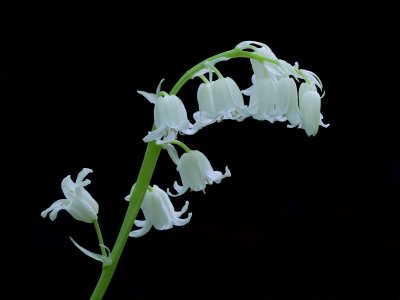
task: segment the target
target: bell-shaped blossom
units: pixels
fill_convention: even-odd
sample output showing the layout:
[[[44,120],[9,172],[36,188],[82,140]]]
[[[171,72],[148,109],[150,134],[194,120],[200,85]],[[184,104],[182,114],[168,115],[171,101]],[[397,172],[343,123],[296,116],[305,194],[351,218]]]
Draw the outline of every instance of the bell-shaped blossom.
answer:
[[[251,92],[249,105],[247,111],[254,119],[261,120],[266,120],[274,122],[274,110],[275,104],[277,100],[277,84],[275,80],[271,78],[261,78],[256,81]]]
[[[154,123],[155,129],[149,132],[143,139],[146,143],[154,140],[159,144],[167,143],[175,139],[179,133],[184,134],[193,134],[197,131],[192,130],[193,125],[189,122],[186,109],[182,101],[177,96],[161,94],[160,91],[161,81],[157,89],[156,94],[149,93],[141,91],[137,92],[142,95],[150,102],[154,104]]]
[[[279,96],[279,87],[281,79],[289,79],[288,73],[292,72],[285,63],[285,68],[281,67],[280,61],[266,44],[250,41],[246,41],[236,46],[242,49],[252,49],[257,54],[273,60],[275,63],[268,61],[261,61],[254,59],[250,59],[252,67],[254,73],[252,77],[252,86],[241,92],[245,95],[250,96],[250,102],[247,111],[254,119],[261,120],[266,120],[272,123],[276,121],[285,121],[284,113],[283,109],[286,109],[284,101],[286,100]]]
[[[275,114],[282,115],[289,121],[290,125],[287,127],[293,127],[298,126],[301,122],[301,118],[298,101],[298,92],[296,83],[293,78],[285,77],[287,78],[281,78],[278,83],[277,102],[275,108]]]
[[[129,236],[134,237],[140,237],[147,233],[153,227],[158,230],[166,230],[171,228],[174,226],[183,226],[191,221],[192,213],[188,213],[187,218],[180,218],[188,209],[189,202],[186,201],[181,211],[175,211],[172,203],[166,192],[161,189],[155,184],[153,187],[148,189],[145,194],[141,207],[145,220],[135,220],[134,224],[140,228],[130,232]],[[129,201],[129,195],[124,199]]]
[[[315,85],[306,83],[302,83],[299,89],[299,105],[301,116],[301,123],[298,128],[303,128],[308,136],[314,136],[317,134],[319,126],[328,127],[329,125],[322,122],[323,117],[320,112],[321,106],[321,97],[316,90]]]
[[[197,150],[192,150],[189,152],[185,152],[180,158],[177,164],[177,169],[180,175],[182,182],[182,186],[175,181],[173,185],[174,189],[178,192],[174,195],[167,190],[168,194],[172,196],[178,196],[183,194],[189,189],[193,191],[201,191],[205,192],[206,184],[210,185],[214,183],[220,183],[223,178],[230,177],[231,173],[227,166],[225,168],[225,173],[218,171],[214,171],[207,157],[201,152]]]
[[[50,211],[49,217],[53,221],[56,219],[57,215],[60,210],[66,210],[71,216],[77,220],[88,223],[92,223],[96,220],[99,209],[99,205],[85,189],[88,184],[90,184],[90,180],[84,178],[93,170],[84,167],[78,175],[75,184],[72,180],[70,174],[62,180],[61,187],[66,198],[55,201],[52,205],[41,213],[41,215],[44,219]]]
[[[196,120],[195,127],[203,127],[212,123],[226,119],[236,120],[240,121],[244,120],[246,116],[245,111],[246,107],[244,103],[243,95],[240,89],[234,80],[229,77],[225,77],[209,82],[200,84],[197,93],[197,98],[199,107],[199,111],[194,113],[193,117]]]

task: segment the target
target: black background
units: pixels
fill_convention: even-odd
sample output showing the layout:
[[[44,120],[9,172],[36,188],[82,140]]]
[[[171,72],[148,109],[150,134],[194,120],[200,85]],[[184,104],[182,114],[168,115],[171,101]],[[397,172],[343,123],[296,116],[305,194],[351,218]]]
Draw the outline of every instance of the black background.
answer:
[[[10,276],[16,284],[12,299],[26,294],[39,299],[88,299],[100,275],[100,264],[80,253],[69,240],[69,235],[86,248],[97,251],[93,226],[76,221],[63,210],[54,222],[40,217],[40,212],[63,195],[59,183],[69,174],[74,178],[83,167],[93,168],[88,190],[100,205],[99,220],[106,244],[112,248],[127,205],[123,199],[136,179],[145,149],[142,139],[153,123],[152,106],[136,90],[154,92],[159,81],[164,78],[163,90],[168,91],[185,71],[205,58],[232,48],[244,39],[267,43],[278,57],[319,74],[327,94],[322,100],[322,112],[329,128],[321,128],[316,137],[307,137],[303,130],[286,128],[286,124],[262,122],[248,119],[241,123],[229,121],[207,127],[194,136],[182,136],[182,141],[206,154],[217,171],[229,166],[233,177],[208,187],[205,194],[192,192],[173,200],[177,209],[188,199],[193,217],[188,225],[165,231],[152,230],[140,239],[129,239],[105,299],[200,299],[240,297],[246,299],[400,299],[399,176],[400,171],[396,71],[398,59],[394,45],[399,33],[395,29],[396,8],[393,1],[250,1],[237,3],[216,0],[187,2],[128,1],[122,2],[2,1],[2,34],[1,163],[4,176],[2,202],[13,206],[4,208],[4,235],[11,238],[5,247]],[[250,85],[251,69],[248,60],[232,60],[218,65],[225,76],[231,76],[243,90]],[[180,178],[167,154],[162,152],[152,182],[165,189]],[[191,116],[196,107],[197,80],[190,81],[179,93]],[[18,252],[14,260],[8,258]]]

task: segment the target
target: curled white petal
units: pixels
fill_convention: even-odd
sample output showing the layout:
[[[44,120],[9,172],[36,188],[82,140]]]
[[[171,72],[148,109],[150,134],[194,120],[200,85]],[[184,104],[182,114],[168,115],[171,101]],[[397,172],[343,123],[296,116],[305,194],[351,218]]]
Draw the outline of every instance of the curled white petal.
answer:
[[[60,210],[65,210],[74,218],[79,221],[82,221],[88,223],[93,223],[97,218],[99,208],[98,204],[84,187],[91,183],[88,179],[84,180],[85,176],[92,172],[92,170],[84,167],[78,175],[75,184],[72,180],[70,175],[66,176],[61,183],[61,188],[66,198],[55,201],[52,205],[41,213],[41,217],[46,217],[49,212],[49,216],[52,221],[56,220],[57,215]]]
[[[168,194],[172,196],[177,196],[182,194],[189,189],[193,191],[201,191],[205,192],[206,184],[210,185],[215,182],[216,183],[220,183],[222,179],[231,176],[230,170],[226,167],[224,175],[219,171],[214,171],[209,161],[205,155],[201,152],[197,150],[192,150],[192,151],[184,153],[181,157],[177,165],[177,169],[181,177],[182,185],[180,185],[175,181],[173,186],[177,193],[178,194],[171,194],[168,190]]]
[[[155,129],[149,132],[143,139],[146,143],[155,140],[159,144],[169,143],[177,137],[178,133],[191,135],[196,132],[192,129],[194,125],[190,123],[187,117],[187,113],[183,102],[175,95],[165,95],[160,97],[155,101],[154,112],[154,121]]]
[[[156,184],[153,187],[146,191],[141,207],[145,220],[135,220],[135,225],[139,228],[130,232],[129,236],[137,238],[146,234],[153,227],[158,230],[165,230],[170,229],[174,226],[182,226],[188,223],[193,215],[190,212],[186,218],[180,217],[187,211],[189,203],[186,200],[185,204],[180,211],[175,211],[174,207],[167,193],[161,189]]]
[[[62,199],[55,201],[50,207],[45,210],[41,212],[41,216],[44,218],[46,217],[49,212],[50,212],[50,220],[53,221],[55,220],[59,211],[66,208],[67,204],[68,204],[67,199]]]

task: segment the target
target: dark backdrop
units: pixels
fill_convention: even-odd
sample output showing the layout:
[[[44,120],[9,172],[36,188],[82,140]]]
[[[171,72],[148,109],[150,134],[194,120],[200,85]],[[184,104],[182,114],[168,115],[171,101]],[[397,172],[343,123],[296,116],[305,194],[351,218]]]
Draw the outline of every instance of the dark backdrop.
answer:
[[[238,3],[214,0],[186,2],[124,1],[118,2],[2,1],[2,38],[1,159],[3,175],[2,203],[16,204],[4,209],[4,232],[12,238],[3,248],[17,287],[12,290],[15,299],[27,294],[36,299],[88,299],[100,274],[100,264],[80,253],[69,240],[69,235],[85,247],[97,252],[95,233],[91,225],[75,221],[63,211],[54,222],[40,217],[40,212],[62,196],[60,181],[69,174],[74,178],[83,166],[94,169],[88,190],[100,204],[99,218],[106,244],[112,247],[127,206],[123,199],[136,179],[145,148],[142,138],[151,127],[153,106],[135,92],[139,90],[154,92],[159,81],[165,77],[164,89],[168,91],[184,72],[204,58],[232,48],[244,39],[267,43],[278,57],[319,74],[327,94],[322,100],[322,112],[330,128],[321,128],[317,136],[309,138],[302,130],[286,128],[286,124],[262,122],[248,119],[242,123],[229,121],[207,127],[196,135],[181,137],[190,147],[204,152],[218,171],[229,165],[233,177],[208,187],[205,193],[188,193],[174,200],[178,209],[188,199],[193,217],[188,225],[165,231],[152,230],[142,238],[129,240],[105,299],[202,299],[239,297],[246,299],[400,299],[399,168],[398,94],[394,79],[397,60],[394,44],[399,35],[395,28],[395,3],[380,1],[250,1]],[[248,60],[233,60],[219,65],[223,74],[236,80],[243,90],[250,85],[251,69]],[[168,156],[162,153],[152,182],[163,188],[171,187],[178,176]],[[184,87],[179,95],[187,105],[190,117],[195,108],[198,79]],[[19,255],[10,262],[9,255],[15,253]]]

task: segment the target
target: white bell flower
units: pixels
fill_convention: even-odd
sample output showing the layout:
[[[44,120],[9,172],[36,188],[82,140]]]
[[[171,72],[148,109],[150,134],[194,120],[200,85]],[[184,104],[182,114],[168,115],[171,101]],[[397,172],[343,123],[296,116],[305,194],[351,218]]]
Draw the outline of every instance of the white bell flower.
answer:
[[[187,218],[180,218],[188,209],[189,202],[187,200],[181,211],[175,211],[170,199],[166,193],[156,185],[155,185],[146,191],[141,207],[145,220],[135,220],[134,224],[141,229],[134,230],[130,232],[129,236],[134,237],[140,237],[147,233],[153,227],[159,230],[166,230],[171,228],[174,226],[183,226],[191,221],[192,213],[188,213]],[[124,199],[129,201],[129,195]]]
[[[317,91],[315,85],[307,83],[301,83],[299,90],[299,105],[301,116],[301,123],[299,124],[299,128],[303,128],[306,132],[308,136],[315,136],[317,133],[320,125],[326,128],[330,125],[322,122],[323,117],[320,112],[321,106],[321,97]]]
[[[280,97],[279,92],[283,89],[279,88],[281,79],[289,79],[290,74],[295,73],[294,69],[289,67],[287,63],[278,59],[268,46],[262,43],[251,41],[246,41],[238,44],[239,49],[252,49],[255,53],[274,60],[277,64],[267,61],[261,62],[254,59],[250,59],[252,67],[254,73],[252,77],[252,86],[241,92],[245,95],[250,96],[250,103],[247,111],[254,119],[261,120],[266,120],[272,123],[276,121],[282,122],[287,120],[284,114],[287,110],[286,96]]]
[[[274,113],[274,109],[277,98],[277,84],[275,79],[271,78],[259,78],[254,84],[251,91],[249,105],[247,111],[254,119],[259,120],[267,120],[271,122],[275,121]]]
[[[203,127],[207,125],[227,119],[242,121],[246,116],[245,112],[246,106],[245,107],[243,96],[240,89],[234,80],[229,77],[225,77],[206,83],[200,83],[197,93],[197,98],[199,107],[199,111],[194,113],[193,117],[196,121],[195,127]]]
[[[284,116],[291,124],[287,126],[290,128],[297,126],[301,123],[301,118],[298,101],[298,92],[296,83],[293,78],[285,77],[280,79],[278,83],[277,102],[275,109],[275,113],[279,115],[280,114]]]
[[[84,167],[77,177],[76,183],[73,182],[70,175],[69,175],[62,180],[61,187],[66,199],[61,199],[56,201],[48,208],[41,213],[41,215],[44,219],[50,211],[49,217],[53,221],[55,220],[59,211],[65,209],[74,219],[88,223],[92,223],[96,220],[99,209],[99,205],[85,189],[84,187],[91,183],[89,179],[83,180],[89,173],[94,172],[90,169]]]
[[[205,155],[201,152],[197,150],[192,150],[189,152],[185,152],[180,158],[177,164],[177,169],[180,175],[183,185],[181,186],[175,181],[173,185],[174,189],[178,192],[175,195],[171,194],[167,188],[167,193],[171,196],[178,196],[183,194],[189,189],[193,191],[201,191],[205,192],[206,184],[220,183],[223,178],[230,177],[231,173],[227,166],[225,169],[225,173],[223,174],[219,171],[214,171],[209,161]]]
[[[154,121],[155,129],[147,134],[143,139],[143,141],[148,142],[155,140],[159,144],[167,143],[175,139],[176,139],[178,133],[185,134],[193,134],[197,131],[192,130],[193,125],[189,122],[184,104],[176,95],[165,95],[160,93],[161,81],[158,86],[156,94],[149,93],[141,91],[137,92],[142,95],[150,102],[154,104]]]

